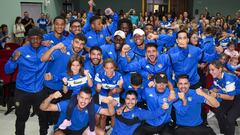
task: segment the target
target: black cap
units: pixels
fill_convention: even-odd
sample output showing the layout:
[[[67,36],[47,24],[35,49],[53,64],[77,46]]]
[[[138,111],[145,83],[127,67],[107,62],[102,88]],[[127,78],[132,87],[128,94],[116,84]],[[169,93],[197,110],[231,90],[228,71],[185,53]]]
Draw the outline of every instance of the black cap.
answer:
[[[155,76],[155,82],[158,83],[168,83],[167,75],[165,73],[161,72],[159,74],[158,72]]]
[[[43,38],[43,34],[45,33],[44,30],[41,29],[37,27],[35,27],[31,28],[28,32],[28,37],[34,36],[38,36],[42,38]]]

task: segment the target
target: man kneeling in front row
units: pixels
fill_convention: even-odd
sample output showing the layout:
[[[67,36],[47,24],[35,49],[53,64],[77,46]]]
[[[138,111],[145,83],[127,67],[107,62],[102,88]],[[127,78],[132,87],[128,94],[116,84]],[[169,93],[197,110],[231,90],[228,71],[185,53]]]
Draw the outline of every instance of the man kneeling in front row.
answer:
[[[87,135],[91,132],[90,131],[88,127],[88,113],[86,107],[91,101],[92,99],[91,93],[92,93],[91,89],[87,87],[83,88],[82,88],[77,96],[77,104],[74,109],[72,115],[71,120],[72,124],[65,130],[61,130],[57,128],[63,121],[65,119],[66,115],[67,107],[69,102],[68,100],[64,101],[62,101],[56,104],[52,104],[51,101],[58,98],[62,97],[62,94],[58,91],[52,94],[47,98],[44,100],[40,106],[40,109],[44,111],[58,111],[60,112],[60,116],[58,120],[58,123],[55,125],[56,129],[54,133],[54,135],[69,135],[67,134],[76,135]],[[104,109],[97,105],[95,105],[95,112],[101,114],[105,115],[110,116],[114,115],[114,106],[115,102],[113,101],[114,99],[110,97],[109,97],[102,102],[107,102],[108,106],[108,109]],[[99,128],[96,127],[95,130],[96,134],[101,135],[105,135],[104,131]]]
[[[190,85],[189,80],[187,75],[180,75],[178,79],[177,85],[178,89],[178,96],[179,100],[173,104],[174,107],[176,111],[176,122],[177,126],[175,130],[175,135],[215,135],[214,131],[209,127],[203,124],[203,121],[201,117],[201,104],[204,103],[216,108],[219,107],[219,102],[213,97],[212,97],[206,93],[203,92],[200,88],[196,90],[190,89],[189,90]]]

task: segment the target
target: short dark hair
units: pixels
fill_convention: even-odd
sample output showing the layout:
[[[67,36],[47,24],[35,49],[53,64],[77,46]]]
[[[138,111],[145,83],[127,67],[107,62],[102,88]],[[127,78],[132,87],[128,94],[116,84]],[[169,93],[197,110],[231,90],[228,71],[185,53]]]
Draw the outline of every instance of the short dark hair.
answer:
[[[186,34],[188,38],[188,32],[184,30],[179,30],[181,31],[177,32],[176,38],[178,38],[178,35],[181,33],[186,33]]]
[[[147,26],[150,26],[154,28],[153,24],[149,23],[148,23],[144,26],[144,30]]]
[[[59,19],[64,21],[65,24],[66,22],[66,21],[64,17],[62,16],[56,16],[53,21],[55,23],[56,20]]]
[[[181,79],[185,79],[189,80],[189,76],[187,74],[183,74],[178,76],[178,81]]]
[[[219,61],[214,61],[210,63],[212,65],[218,69],[223,68],[223,64]]]
[[[147,48],[152,47],[156,48],[157,50],[157,44],[155,43],[147,43],[145,48],[146,48],[147,51]]]
[[[95,50],[99,51],[102,55],[102,49],[98,46],[94,46],[90,48],[90,53]]]
[[[127,23],[129,28],[129,29],[128,33],[133,31],[133,25],[131,21],[129,19],[123,18],[124,19],[120,19],[118,23],[118,30],[122,29],[121,28],[121,26],[123,23]]]
[[[142,76],[138,73],[133,73],[132,72],[130,81],[132,85],[137,86],[141,85],[143,81],[143,80]]]
[[[79,94],[82,92],[83,92],[92,96],[92,91],[90,87],[83,87],[82,89],[81,87]]]
[[[236,44],[232,41],[231,41],[227,44],[228,48],[230,45],[234,45],[236,48]]]
[[[81,21],[77,19],[73,20],[70,22],[70,28],[73,24],[73,23],[77,22],[80,23],[81,26]]]
[[[1,27],[2,29],[6,27],[9,27],[5,24],[2,24]]]
[[[75,38],[73,39],[78,39],[85,42],[86,44],[87,40],[87,39],[84,34],[80,33],[79,33],[73,37]]]
[[[138,96],[138,93],[137,92],[133,90],[130,90],[126,92],[126,98],[128,94],[129,95],[135,95],[137,100]]]
[[[205,30],[206,35],[207,34],[209,34],[213,35],[214,34],[213,31],[214,33],[214,28],[210,26],[208,26]]]
[[[90,19],[90,24],[94,23],[96,20],[100,19],[102,18],[96,15],[94,17],[93,15]]]

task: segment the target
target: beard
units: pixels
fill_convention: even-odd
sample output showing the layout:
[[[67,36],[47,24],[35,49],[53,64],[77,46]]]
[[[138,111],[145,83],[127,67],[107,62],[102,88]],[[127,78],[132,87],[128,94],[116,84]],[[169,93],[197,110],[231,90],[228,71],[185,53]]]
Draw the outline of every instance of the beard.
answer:
[[[155,63],[157,58],[158,57],[156,57],[152,55],[148,57],[148,61],[152,62],[150,63]],[[154,57],[156,58],[153,58]]]
[[[90,59],[92,64],[94,65],[98,65],[101,61],[101,59],[93,58],[95,59]]]

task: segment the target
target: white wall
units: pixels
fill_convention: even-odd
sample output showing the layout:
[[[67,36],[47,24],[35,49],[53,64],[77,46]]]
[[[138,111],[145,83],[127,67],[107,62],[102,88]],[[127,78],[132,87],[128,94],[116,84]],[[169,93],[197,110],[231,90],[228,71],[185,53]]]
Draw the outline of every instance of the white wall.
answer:
[[[22,16],[21,13],[21,2],[31,2],[44,3],[44,0],[1,0],[0,9],[0,25],[3,24],[7,24],[9,29],[9,33],[12,33],[12,28],[15,21],[15,18],[18,16]],[[47,7],[42,4],[42,12],[51,14],[50,15],[52,19],[53,18],[58,15],[59,15],[62,7],[62,2],[65,0],[50,0],[50,5],[47,6]],[[31,13],[29,13],[30,15],[31,17]]]

